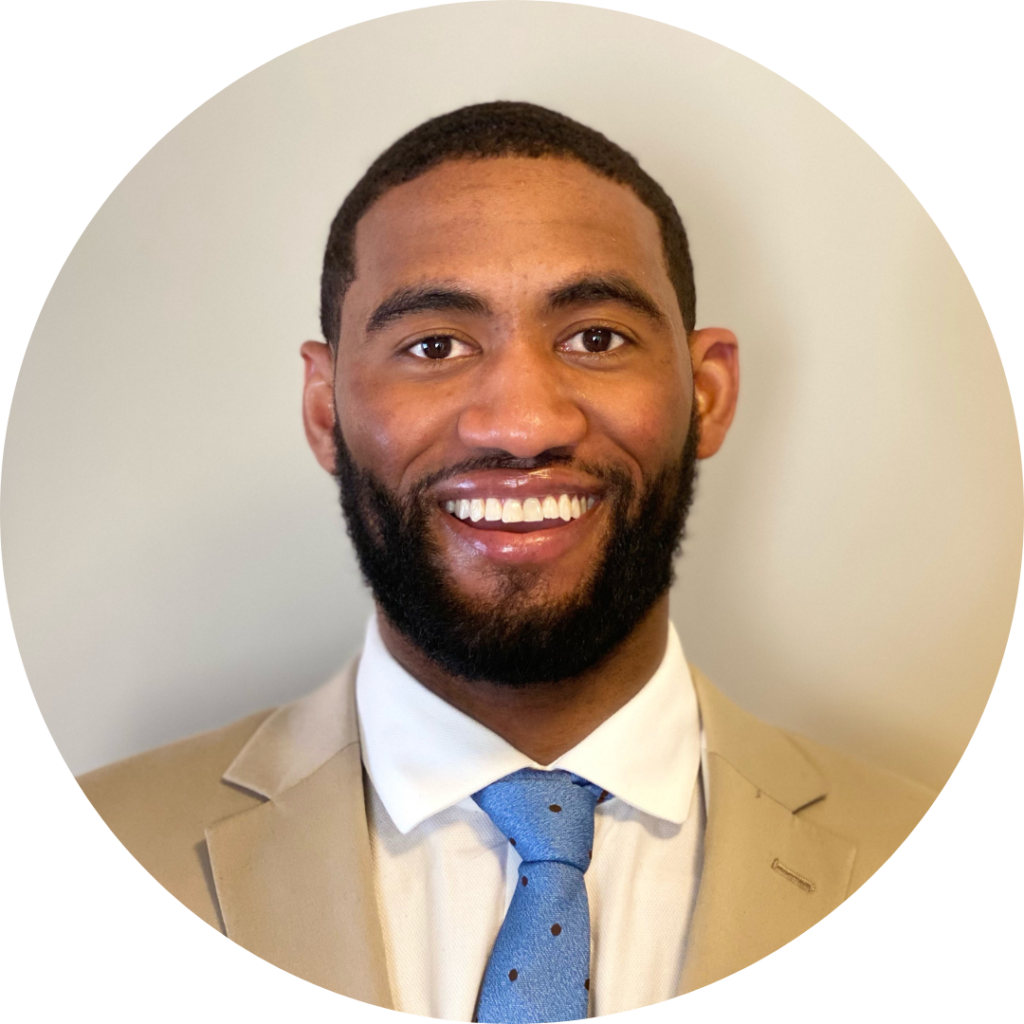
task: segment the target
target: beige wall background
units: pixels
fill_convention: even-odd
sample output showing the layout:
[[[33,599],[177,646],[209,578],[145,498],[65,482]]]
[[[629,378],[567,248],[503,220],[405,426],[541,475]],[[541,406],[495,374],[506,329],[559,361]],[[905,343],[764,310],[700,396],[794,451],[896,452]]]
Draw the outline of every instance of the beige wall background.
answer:
[[[742,341],[743,386],[739,413],[727,445],[703,467],[672,606],[688,655],[735,699],[758,715],[937,786],[953,769],[983,710],[1009,630],[1021,561],[1021,463],[1011,404],[995,346],[969,284],[934,224],[889,168],[851,131],[808,96],[757,64],[697,36],[628,15],[571,5],[494,2],[425,9],[374,21],[312,42],[258,69],[203,105],[148,153],[107,200],[67,260],[38,321],[18,383],[5,446],[0,507],[4,566],[13,621],[28,675],[57,745],[74,773],[307,692],[356,650],[370,606],[344,534],[334,487],[306,450],[299,417],[300,341],[316,336],[319,263],[330,217],[372,158],[398,135],[431,115],[471,102],[500,98],[532,99],[593,125],[632,151],[675,198],[690,233],[697,275],[699,325],[729,325]]]

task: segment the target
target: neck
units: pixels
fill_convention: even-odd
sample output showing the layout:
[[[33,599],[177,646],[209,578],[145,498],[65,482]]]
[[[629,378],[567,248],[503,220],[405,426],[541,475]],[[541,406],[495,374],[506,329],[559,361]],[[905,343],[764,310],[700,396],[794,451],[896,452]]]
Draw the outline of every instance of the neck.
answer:
[[[668,618],[668,594],[658,601],[625,641],[599,664],[580,675],[553,683],[517,687],[469,680],[447,673],[401,635],[378,609],[378,623],[385,646],[402,667],[430,691],[497,734],[540,765],[548,765],[576,745],[639,692],[660,665],[667,644]]]

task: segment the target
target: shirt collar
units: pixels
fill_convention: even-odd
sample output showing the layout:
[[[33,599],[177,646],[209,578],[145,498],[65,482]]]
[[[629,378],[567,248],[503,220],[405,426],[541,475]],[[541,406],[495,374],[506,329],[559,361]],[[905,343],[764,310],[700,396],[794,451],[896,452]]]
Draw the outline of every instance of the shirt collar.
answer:
[[[363,761],[371,782],[397,828],[405,834],[433,815],[464,800],[473,793],[522,767],[543,768],[495,733],[432,693],[404,670],[385,647],[374,615],[370,620],[356,678],[356,696]],[[700,763],[700,722],[696,694],[678,634],[670,622],[666,651],[658,668],[642,689],[627,703],[547,769],[561,768],[582,776],[644,813],[678,824],[685,822]]]

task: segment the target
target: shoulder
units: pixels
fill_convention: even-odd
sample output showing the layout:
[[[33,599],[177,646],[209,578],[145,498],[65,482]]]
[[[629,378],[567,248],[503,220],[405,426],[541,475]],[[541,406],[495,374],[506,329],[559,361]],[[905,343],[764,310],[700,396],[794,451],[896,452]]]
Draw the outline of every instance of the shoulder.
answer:
[[[783,734],[823,777],[827,786],[825,797],[800,810],[800,817],[816,824],[853,843],[857,848],[850,891],[859,886],[881,866],[917,825],[935,798],[936,792],[921,783],[873,766],[802,736],[780,730]]]
[[[164,822],[181,827],[196,827],[236,809],[239,797],[236,791],[221,784],[223,774],[241,749],[272,711],[261,711],[223,727],[183,739],[125,759],[83,775],[77,780],[92,804],[109,825],[130,829],[136,821],[147,824],[150,817],[157,816]]]
[[[187,738],[120,761],[80,776],[77,780],[90,802],[119,840],[152,875],[188,907],[215,926],[220,928],[205,849],[204,836],[206,826],[262,802],[258,796],[222,782],[223,773],[272,711],[261,711],[224,727]]]

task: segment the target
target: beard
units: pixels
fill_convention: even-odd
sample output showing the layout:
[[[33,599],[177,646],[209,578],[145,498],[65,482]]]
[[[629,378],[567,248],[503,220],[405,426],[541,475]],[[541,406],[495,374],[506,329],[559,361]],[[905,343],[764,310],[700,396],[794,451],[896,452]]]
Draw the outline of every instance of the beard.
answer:
[[[364,579],[391,625],[447,673],[464,679],[520,687],[571,679],[594,667],[621,645],[674,582],[674,558],[680,549],[695,484],[699,422],[695,409],[682,453],[639,492],[629,475],[619,467],[591,465],[553,451],[525,461],[508,456],[480,456],[421,480],[404,499],[389,490],[371,472],[356,465],[336,421],[334,429],[336,452],[335,470],[345,520]],[[429,525],[439,506],[424,493],[442,478],[482,469],[537,470],[554,464],[577,466],[606,485],[603,501],[610,504],[607,540],[591,570],[567,597],[546,600],[543,573],[535,566],[494,566],[491,573],[497,595],[487,602],[464,596],[447,570]]]

